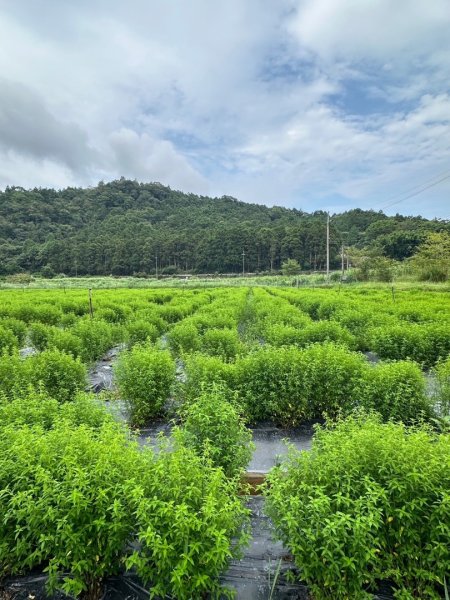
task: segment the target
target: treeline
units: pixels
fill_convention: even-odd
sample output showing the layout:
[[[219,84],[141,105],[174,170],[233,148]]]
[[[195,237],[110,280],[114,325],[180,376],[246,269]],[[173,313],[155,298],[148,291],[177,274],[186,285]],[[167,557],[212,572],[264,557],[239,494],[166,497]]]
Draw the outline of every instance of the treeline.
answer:
[[[39,189],[28,190],[18,187],[9,187],[0,194],[0,276],[22,272],[41,273],[48,276],[61,273],[68,275],[122,275],[143,274],[183,272],[210,273],[241,272],[243,263],[246,272],[263,272],[279,270],[286,259],[296,259],[304,270],[322,270],[326,265],[326,213],[322,211],[308,213],[298,210],[244,203],[230,197],[212,198],[175,191],[158,183],[145,184],[123,179],[105,184],[101,182],[95,188]],[[450,230],[450,223],[418,217],[387,216],[380,212],[356,209],[332,216],[330,226],[331,267],[337,268],[340,263],[341,247],[367,248],[389,258],[400,260],[410,257],[430,232]]]

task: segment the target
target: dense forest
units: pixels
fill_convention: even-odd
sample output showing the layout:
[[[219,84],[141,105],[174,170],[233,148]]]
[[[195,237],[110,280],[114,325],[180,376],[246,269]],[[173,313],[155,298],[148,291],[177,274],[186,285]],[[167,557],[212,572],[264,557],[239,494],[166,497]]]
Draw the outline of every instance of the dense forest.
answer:
[[[123,179],[105,184],[101,182],[94,188],[41,189],[26,190],[20,187],[9,187],[0,194],[0,275],[23,272],[72,275],[122,275],[145,274],[182,272],[209,273],[230,273],[242,271],[243,251],[245,272],[261,272],[278,270],[284,261],[291,258],[298,261],[304,270],[324,269],[326,253],[326,213],[322,211],[308,213],[298,210],[244,203],[230,197],[212,198],[175,191],[158,183],[145,184]],[[387,216],[381,212],[354,210],[332,216],[330,221],[331,267],[339,266],[341,246],[370,250],[388,258],[402,260],[411,256],[429,232],[450,230],[450,223],[421,217]]]

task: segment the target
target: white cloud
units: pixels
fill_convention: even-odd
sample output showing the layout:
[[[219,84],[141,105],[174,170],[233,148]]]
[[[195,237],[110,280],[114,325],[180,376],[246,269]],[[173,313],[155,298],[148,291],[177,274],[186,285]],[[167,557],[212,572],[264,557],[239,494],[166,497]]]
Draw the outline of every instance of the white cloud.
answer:
[[[417,58],[438,51],[442,44],[448,45],[448,30],[450,23],[450,8],[447,0],[380,0],[304,0],[300,4],[295,18],[291,24],[291,31],[297,36],[300,43],[328,60],[344,59],[353,62],[372,60],[383,63],[387,61],[389,69],[400,59],[406,58],[410,62]]]
[[[138,136],[134,131],[124,128],[111,134],[109,140],[109,148],[112,155],[107,164],[115,167],[111,174],[119,172],[126,177],[143,181],[170,181],[175,188],[190,190],[195,193],[206,194],[208,190],[208,183],[168,141],[156,140],[145,134]]]
[[[46,10],[31,0],[14,3],[0,0],[0,162],[0,185],[83,185],[121,176],[156,181],[192,192],[233,195],[246,200],[318,208],[321,202],[345,202],[369,206],[423,178],[441,171],[450,157],[448,129],[450,105],[448,91],[450,9],[447,0],[270,0],[190,1],[134,0],[131,5],[115,0],[46,1]],[[355,100],[352,84],[357,82],[361,98]],[[370,99],[372,108],[363,110],[366,99]],[[432,198],[439,206],[438,189]]]

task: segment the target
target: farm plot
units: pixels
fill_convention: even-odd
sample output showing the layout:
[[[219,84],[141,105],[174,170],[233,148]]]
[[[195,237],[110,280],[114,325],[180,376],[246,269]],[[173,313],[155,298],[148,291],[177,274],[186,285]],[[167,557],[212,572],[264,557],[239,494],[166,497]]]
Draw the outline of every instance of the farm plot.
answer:
[[[449,494],[450,312],[448,298],[439,292],[396,292],[377,290],[298,290],[224,288],[203,290],[97,290],[90,301],[86,290],[2,292],[0,307],[0,513],[0,578],[45,568],[49,593],[61,588],[67,594],[98,598],[107,579],[130,568],[152,594],[182,598],[221,597],[220,577],[232,560],[235,567],[249,535],[249,514],[240,477],[246,469],[265,471],[276,464],[265,491],[276,531],[295,562],[294,577],[307,584],[317,598],[367,598],[386,578],[399,598],[439,598],[448,579]],[[337,452],[353,439],[361,460],[342,464],[352,475],[348,488],[339,487],[326,463],[328,434]],[[313,441],[312,463],[293,454],[285,461],[279,438],[286,436],[301,450],[310,449],[313,423],[328,423]],[[342,515],[334,536],[304,538],[313,512],[319,527]],[[420,478],[412,466],[421,452],[437,468]],[[373,461],[375,437],[392,441],[382,450],[386,466]],[[107,385],[95,385],[98,396],[86,392],[101,368],[109,371]],[[140,445],[133,430],[170,432]],[[393,506],[388,493],[397,485],[406,486],[403,503]],[[307,484],[319,491],[307,501],[293,490]],[[396,550],[408,537],[418,556]],[[118,423],[111,408],[116,401],[126,420]],[[435,524],[425,532],[418,523],[429,519]],[[402,464],[392,448],[403,447]],[[307,562],[316,544],[316,563]],[[309,467],[320,479],[306,479]],[[407,480],[392,466],[390,453]],[[367,352],[379,359],[376,365],[367,360]],[[266,566],[274,577],[278,565]],[[386,471],[380,480],[374,470]],[[398,518],[409,525],[396,527]]]

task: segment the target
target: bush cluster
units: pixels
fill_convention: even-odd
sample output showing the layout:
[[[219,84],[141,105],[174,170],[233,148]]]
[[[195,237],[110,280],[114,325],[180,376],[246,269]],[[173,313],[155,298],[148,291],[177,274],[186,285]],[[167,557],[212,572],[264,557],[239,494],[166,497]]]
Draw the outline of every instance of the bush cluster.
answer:
[[[353,417],[328,429],[317,429],[311,452],[292,452],[286,464],[276,468],[270,473],[266,489],[268,514],[272,517],[278,534],[293,554],[301,576],[318,600],[371,598],[379,580],[390,579],[396,587],[395,597],[404,600],[416,598],[440,599],[439,586],[443,585],[450,561],[450,436],[432,434],[427,428],[406,429],[404,425],[379,423],[378,417]]]
[[[292,347],[263,347],[237,359],[232,365],[218,359],[199,354],[192,355],[187,359],[185,368],[187,376],[185,391],[188,398],[194,398],[200,394],[203,386],[213,382],[221,382],[236,393],[246,418],[251,422],[273,420],[283,425],[296,425],[305,420],[350,413],[354,408],[362,407],[379,411],[385,420],[392,419],[410,422],[432,416],[432,409],[425,393],[425,382],[418,366],[410,362],[380,364],[374,367],[368,365],[361,355],[331,343],[315,344],[303,349]]]
[[[214,466],[222,468],[227,476],[232,477],[244,470],[251,458],[253,448],[252,433],[245,425],[240,415],[234,399],[224,387],[214,384],[208,388],[193,402],[188,405],[184,414],[183,424],[178,433],[183,444],[192,449],[201,456],[204,455],[210,458]]]
[[[131,423],[135,425],[144,425],[150,420],[162,414],[164,406],[170,395],[175,379],[175,363],[169,352],[150,345],[136,345],[129,350],[121,353],[119,360],[115,367],[114,372],[121,396],[128,403]]]
[[[202,597],[208,592],[216,598],[220,595],[219,576],[246,539],[245,527],[248,511],[236,494],[236,481],[226,479],[222,469],[215,469],[208,461],[181,445],[156,455],[151,448],[140,449],[115,423],[104,422],[96,429],[86,425],[77,426],[63,418],[57,418],[50,429],[28,425],[3,427],[0,441],[0,576],[20,573],[47,563],[49,594],[61,587],[68,594],[95,600],[101,597],[104,578],[134,566],[152,596],[185,598]]]
[[[35,390],[42,389],[53,398],[61,402],[72,400],[79,390],[83,390],[86,384],[86,370],[81,362],[70,355],[55,349],[48,349],[38,354],[22,360],[16,353],[11,355],[5,354],[0,357],[0,392],[11,398],[18,395],[24,390],[31,386]]]

